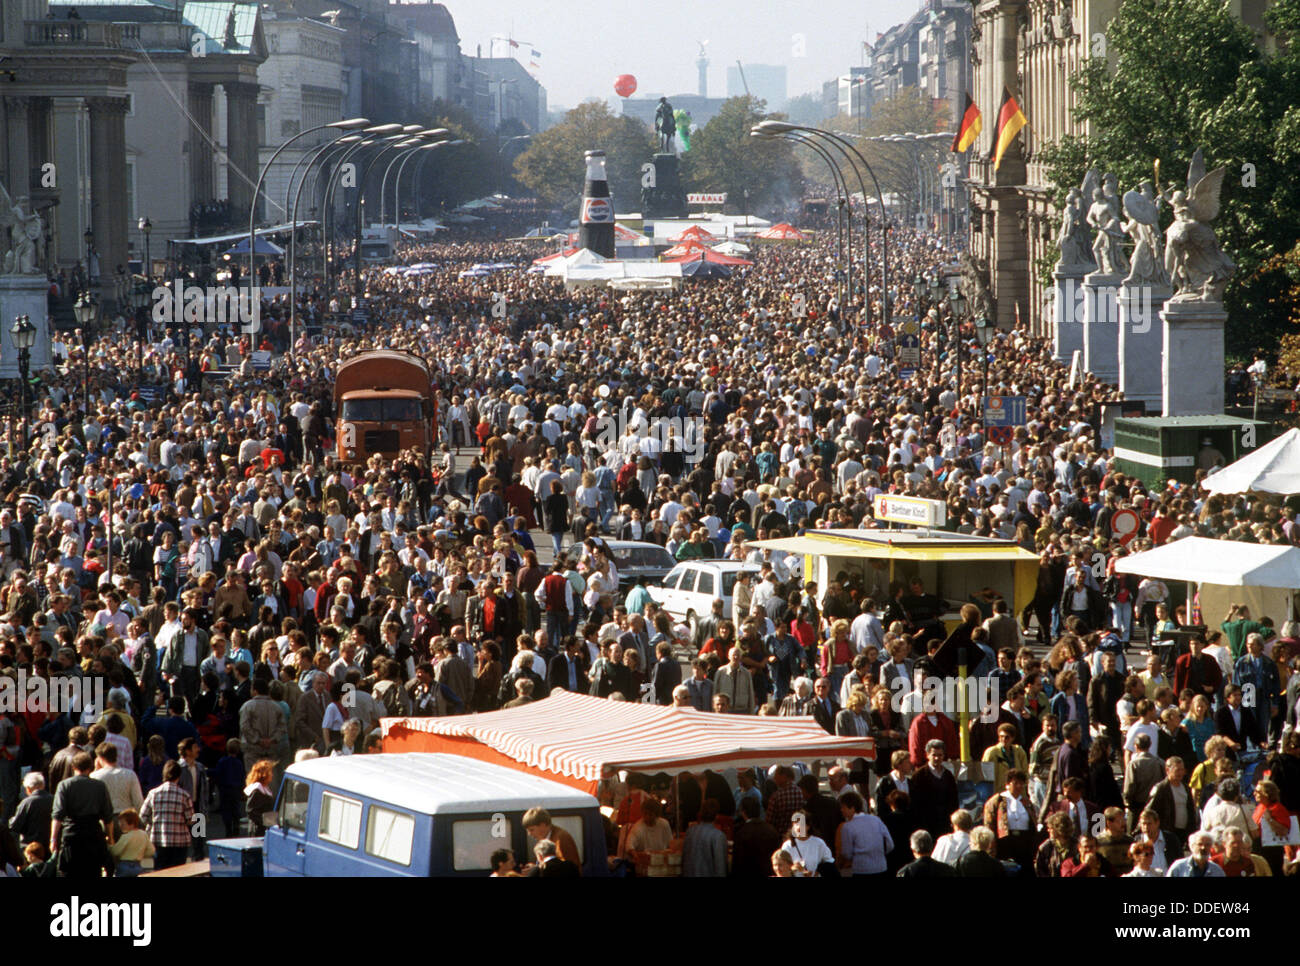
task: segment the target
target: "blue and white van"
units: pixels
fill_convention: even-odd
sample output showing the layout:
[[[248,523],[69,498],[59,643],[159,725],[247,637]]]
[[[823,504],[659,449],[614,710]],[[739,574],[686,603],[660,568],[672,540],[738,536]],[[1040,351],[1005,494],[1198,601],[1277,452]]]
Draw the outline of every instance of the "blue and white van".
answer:
[[[519,866],[533,860],[533,841],[522,827],[522,814],[534,807],[546,808],[556,826],[572,834],[581,855],[583,875],[608,875],[605,833],[598,803],[593,796],[563,784],[520,771],[456,755],[429,753],[398,753],[317,758],[287,768],[276,806],[277,824],[264,834],[264,859],[266,876],[483,876],[491,871],[490,855],[499,848],[512,848]]]

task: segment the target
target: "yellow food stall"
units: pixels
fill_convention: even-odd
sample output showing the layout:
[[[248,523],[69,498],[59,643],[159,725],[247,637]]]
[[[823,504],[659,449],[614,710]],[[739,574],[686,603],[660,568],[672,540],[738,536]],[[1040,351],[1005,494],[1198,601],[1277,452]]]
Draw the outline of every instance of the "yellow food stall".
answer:
[[[803,581],[816,581],[819,595],[843,573],[856,578],[883,605],[890,582],[921,578],[925,591],[946,600],[950,609],[941,616],[950,631],[958,623],[961,604],[977,601],[980,594],[990,588],[1006,599],[1014,616],[1020,613],[1035,595],[1039,557],[1008,540],[935,530],[910,529],[843,529],[811,530],[800,536],[749,542],[751,547],[768,548],[785,555],[784,562],[793,565],[796,557],[802,560]]]

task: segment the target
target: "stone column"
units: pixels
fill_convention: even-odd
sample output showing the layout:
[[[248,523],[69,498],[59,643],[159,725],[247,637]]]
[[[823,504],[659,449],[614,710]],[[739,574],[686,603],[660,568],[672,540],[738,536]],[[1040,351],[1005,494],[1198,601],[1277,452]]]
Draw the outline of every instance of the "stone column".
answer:
[[[32,100],[21,96],[4,96],[4,104],[7,121],[7,170],[4,181],[9,194],[15,199],[29,195],[31,163],[29,114]]]
[[[1084,332],[1084,370],[1113,385],[1118,382],[1119,362],[1117,291],[1122,280],[1120,276],[1104,274],[1098,271],[1085,276],[1083,282]]]
[[[112,281],[116,267],[127,263],[127,234],[128,230],[125,122],[127,100],[119,97],[93,97],[87,99],[90,117],[91,220],[100,279],[106,284],[101,286],[101,304],[106,308],[113,304]]]
[[[239,220],[247,221],[254,187],[258,176],[259,136],[256,121],[256,106],[258,87],[255,83],[224,83],[227,107],[227,184],[230,203]]]
[[[1141,285],[1131,286],[1126,282],[1120,287],[1117,300],[1119,332],[1119,387],[1128,399],[1146,402],[1147,411],[1153,413],[1163,404],[1161,380],[1163,340],[1163,325],[1159,324],[1158,315],[1170,295],[1168,288]]]
[[[212,135],[213,123],[213,84],[190,83],[188,90],[190,111],[194,121],[190,126],[189,149],[191,168],[191,203],[198,202],[206,203],[215,200],[214,185]]]
[[[1169,301],[1159,313],[1163,328],[1162,392],[1164,416],[1222,415],[1224,410],[1224,328],[1226,313],[1221,302]]]
[[[1076,269],[1058,264],[1054,272],[1053,325],[1054,357],[1057,361],[1067,364],[1071,362],[1074,352],[1083,350],[1083,283],[1084,268]]]

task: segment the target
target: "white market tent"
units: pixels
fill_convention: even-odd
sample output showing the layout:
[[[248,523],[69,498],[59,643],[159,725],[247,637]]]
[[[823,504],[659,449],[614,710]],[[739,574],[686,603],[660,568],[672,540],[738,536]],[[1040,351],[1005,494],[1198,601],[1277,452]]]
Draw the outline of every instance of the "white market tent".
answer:
[[[1300,430],[1293,428],[1250,454],[1210,475],[1201,484],[1208,492],[1233,494],[1251,492],[1264,492],[1282,494],[1300,494]]]
[[[562,277],[566,287],[570,288],[606,285],[618,279],[666,279],[671,282],[681,280],[682,268],[680,264],[659,262],[647,260],[628,260],[597,263],[562,265],[555,269],[547,267],[545,275]]]
[[[1278,627],[1293,614],[1295,592],[1300,589],[1300,548],[1287,545],[1265,545],[1200,537],[1187,537],[1153,549],[1121,558],[1116,565],[1116,571],[1170,581],[1180,581],[1199,585],[1202,615],[1211,627],[1216,626],[1233,602],[1246,604],[1255,618],[1270,616]]]

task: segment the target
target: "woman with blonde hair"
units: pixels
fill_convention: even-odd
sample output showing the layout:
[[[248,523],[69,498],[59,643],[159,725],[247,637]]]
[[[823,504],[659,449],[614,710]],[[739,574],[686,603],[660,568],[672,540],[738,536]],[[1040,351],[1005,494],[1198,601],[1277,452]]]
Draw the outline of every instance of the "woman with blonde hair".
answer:
[[[837,619],[830,626],[830,640],[820,645],[819,664],[820,674],[830,679],[831,694],[838,694],[851,666],[854,650],[850,637],[850,622],[844,619]]]
[[[270,787],[274,777],[274,763],[268,759],[262,759],[255,763],[248,773],[244,790],[246,816],[251,827],[250,834],[254,836],[263,835],[267,827],[263,824],[265,814],[274,807],[274,799]]]

